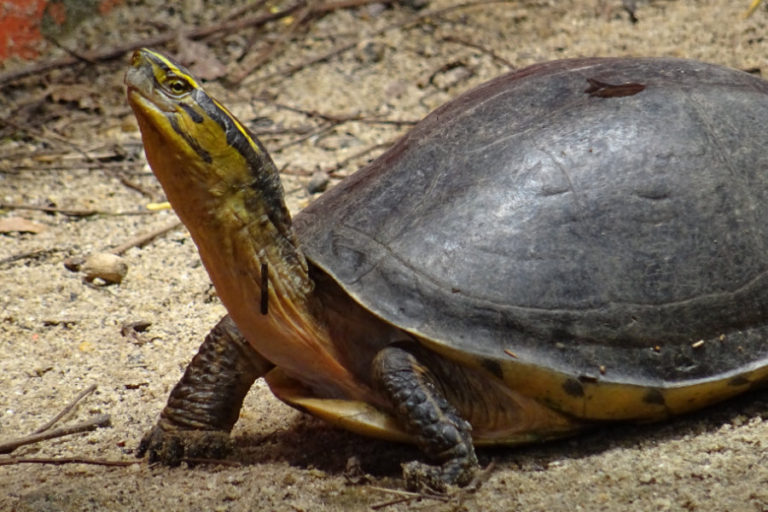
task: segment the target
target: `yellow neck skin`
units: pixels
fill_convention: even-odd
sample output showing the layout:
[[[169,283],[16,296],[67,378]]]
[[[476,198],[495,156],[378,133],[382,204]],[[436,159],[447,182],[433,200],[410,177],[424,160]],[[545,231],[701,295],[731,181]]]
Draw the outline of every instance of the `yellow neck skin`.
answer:
[[[148,161],[176,212],[189,230],[221,300],[244,335],[258,352],[288,374],[306,384],[320,395],[361,399],[365,389],[344,365],[323,320],[322,307],[315,298],[306,262],[294,240],[274,165],[259,147],[257,167],[227,143],[226,134],[220,125],[208,118],[201,122],[189,116],[189,108],[170,111],[174,104],[159,103],[150,95],[159,93],[142,83],[144,69],[137,66],[127,78],[129,100],[139,122]],[[264,263],[268,269],[268,314],[262,314],[262,270]],[[259,173],[265,173],[272,184],[278,183],[276,190],[262,190],[255,186]],[[189,139],[200,145],[196,148],[190,145]]]

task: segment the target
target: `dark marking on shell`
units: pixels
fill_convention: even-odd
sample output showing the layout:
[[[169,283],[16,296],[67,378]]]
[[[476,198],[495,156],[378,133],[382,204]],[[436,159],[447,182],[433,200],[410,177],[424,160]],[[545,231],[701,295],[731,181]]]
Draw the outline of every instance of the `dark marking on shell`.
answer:
[[[727,384],[730,386],[737,387],[743,386],[751,384],[751,382],[747,377],[739,375],[729,380]]]
[[[648,188],[646,189],[640,189],[635,191],[636,196],[642,199],[646,199],[656,201],[670,198],[671,194],[669,190],[662,188]]]
[[[491,359],[484,358],[480,360],[482,367],[495,376],[500,379],[503,379],[503,371],[501,366],[499,362]]]
[[[570,378],[563,382],[562,389],[569,395],[575,397],[583,397],[585,393],[582,384],[578,380]]]
[[[615,84],[611,84],[587,77],[587,80],[590,85],[584,92],[593,97],[607,98],[632,96],[640,92],[645,89],[645,85],[637,83]]]
[[[658,405],[662,406],[666,405],[666,401],[662,392],[657,389],[649,389],[643,397],[643,402],[647,404]]]

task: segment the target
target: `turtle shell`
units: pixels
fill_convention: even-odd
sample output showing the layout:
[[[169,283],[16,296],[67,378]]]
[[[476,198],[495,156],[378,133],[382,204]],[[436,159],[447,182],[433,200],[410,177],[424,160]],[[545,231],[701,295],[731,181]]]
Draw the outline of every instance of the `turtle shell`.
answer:
[[[655,417],[691,409],[740,391],[765,378],[768,355],[768,135],[768,82],[743,72],[694,61],[674,59],[583,59],[550,62],[505,75],[468,92],[433,112],[384,155],[321,197],[295,218],[296,231],[310,260],[334,278],[353,298],[376,315],[416,336],[429,347],[453,359],[475,365],[557,408],[588,418]]]

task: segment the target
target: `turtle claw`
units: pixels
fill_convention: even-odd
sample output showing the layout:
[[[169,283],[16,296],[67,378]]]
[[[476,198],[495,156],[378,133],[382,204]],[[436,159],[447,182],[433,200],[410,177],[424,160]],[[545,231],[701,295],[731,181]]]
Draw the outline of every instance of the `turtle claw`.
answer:
[[[447,493],[448,488],[448,483],[442,478],[441,472],[438,467],[426,464],[416,461],[413,461],[402,464],[403,476],[407,490],[415,492],[435,492],[441,494]]]
[[[150,463],[158,463],[168,466],[178,466],[183,461],[193,464],[198,459],[219,459],[226,458],[232,451],[232,440],[227,432],[219,431],[191,430],[168,430],[157,425],[142,438],[137,449],[136,456],[140,458],[147,454]]]

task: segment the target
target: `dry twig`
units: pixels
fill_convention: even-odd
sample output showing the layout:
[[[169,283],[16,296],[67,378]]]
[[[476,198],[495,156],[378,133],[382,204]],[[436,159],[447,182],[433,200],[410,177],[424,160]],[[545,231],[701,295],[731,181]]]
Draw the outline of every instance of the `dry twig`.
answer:
[[[92,393],[96,390],[96,385],[93,384],[78,394],[72,402],[66,406],[55,416],[48,422],[32,433],[34,434],[40,434],[48,430],[64,416],[75,408],[78,403],[84,398]]]
[[[358,122],[366,124],[379,124],[400,126],[405,125],[415,125],[419,120],[400,120],[364,117],[359,114],[333,114],[325,113],[314,110],[307,110],[289,105],[278,103],[269,103],[274,107],[292,112],[297,113],[311,117],[319,118],[327,121],[339,124],[347,122]]]
[[[0,459],[0,466],[27,463],[60,465],[67,464],[84,464],[108,466],[116,466],[120,467],[140,464],[142,460],[117,460],[95,459],[76,457],[62,457],[58,458],[8,458]]]
[[[236,74],[227,80],[233,85],[240,84],[244,79],[269,60],[272,55],[277,51],[279,47],[284,46],[293,36],[300,26],[308,20],[314,13],[311,8],[307,7],[296,17],[288,28],[283,32],[279,36],[276,40],[256,56],[253,61],[248,63],[245,67]]]
[[[55,207],[42,206],[22,204],[12,203],[0,203],[0,209],[13,209],[26,210],[41,211],[49,213],[59,213],[67,216],[80,217],[86,217],[101,213],[96,210],[84,210],[70,209]]]
[[[405,503],[409,503],[413,501],[419,501],[425,499],[431,499],[439,501],[447,501],[450,497],[445,494],[438,494],[419,492],[414,492],[375,486],[367,486],[371,489],[398,496],[397,498],[370,506],[372,510],[379,510],[396,504]]]
[[[318,137],[334,129],[339,123],[332,123],[324,126],[321,126],[310,132],[296,139],[294,139],[280,146],[276,147],[273,151],[276,153],[285,149],[292,146],[299,144],[310,138],[314,137]]]
[[[350,162],[376,150],[387,148],[393,145],[398,138],[395,138],[383,143],[375,144],[364,149],[338,162],[333,166],[324,171],[331,177],[340,178],[344,176],[337,176],[337,171],[345,166]]]
[[[464,39],[457,36],[451,35],[443,38],[442,40],[446,42],[451,42],[463,45],[478,50],[494,59],[511,70],[515,70],[516,66],[510,61],[500,56],[491,49],[470,41]]]
[[[141,247],[149,243],[155,239],[163,235],[180,226],[181,222],[179,220],[175,220],[167,225],[150,232],[139,235],[116,247],[108,251],[116,255],[120,255],[129,249],[135,247]]]
[[[46,256],[53,253],[60,251],[60,249],[54,248],[50,249],[38,249],[17,254],[0,259],[0,265],[14,262],[20,260],[27,259],[36,258],[40,256]]]
[[[375,486],[369,486],[369,488],[382,492],[393,494],[398,496],[398,498],[371,506],[372,510],[379,510],[397,504],[428,499],[446,502],[449,501],[461,504],[466,498],[469,495],[477,492],[481,485],[486,482],[495,468],[495,462],[491,461],[486,467],[478,471],[470,483],[465,488],[452,488],[449,492],[441,493],[428,491],[414,492]]]
[[[120,216],[141,215],[148,215],[155,212],[141,210],[137,211],[119,212],[113,212],[98,210],[83,210],[54,207],[32,205],[12,203],[0,203],[0,209],[11,209],[30,210],[41,211],[51,213],[57,213],[68,216],[79,217],[86,217],[96,215]]]
[[[0,453],[9,453],[21,446],[31,444],[50,439],[93,430],[97,428],[109,426],[111,422],[109,414],[102,414],[88,420],[72,425],[58,428],[45,432],[37,434],[33,434],[6,442],[0,443]]]

